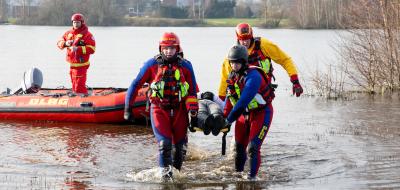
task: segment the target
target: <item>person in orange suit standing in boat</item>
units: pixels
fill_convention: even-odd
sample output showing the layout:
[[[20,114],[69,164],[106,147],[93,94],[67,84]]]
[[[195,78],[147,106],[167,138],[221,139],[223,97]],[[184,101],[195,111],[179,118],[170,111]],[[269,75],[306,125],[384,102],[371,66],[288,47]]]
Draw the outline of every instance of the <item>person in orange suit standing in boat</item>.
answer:
[[[78,93],[87,94],[88,92],[86,87],[87,71],[90,65],[89,59],[91,54],[95,53],[95,40],[93,36],[89,31],[87,26],[83,15],[78,13],[72,15],[71,19],[72,25],[72,29],[67,31],[58,42],[57,45],[62,51],[65,47],[67,50],[66,60],[70,65],[70,76],[72,84],[72,88],[73,92]]]

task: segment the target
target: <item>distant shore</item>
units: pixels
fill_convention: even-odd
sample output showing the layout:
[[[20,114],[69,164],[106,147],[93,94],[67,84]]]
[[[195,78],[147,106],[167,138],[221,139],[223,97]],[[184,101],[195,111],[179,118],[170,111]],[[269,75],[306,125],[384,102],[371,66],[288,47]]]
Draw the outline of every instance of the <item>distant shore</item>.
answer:
[[[251,25],[256,27],[271,28],[296,28],[289,24],[287,20],[282,20],[278,27],[272,27],[266,25],[264,20],[257,18],[227,18],[205,19],[184,19],[162,18],[138,17],[126,17],[121,21],[109,26],[132,26],[155,27],[235,27],[239,23],[245,22]],[[9,21],[4,23],[0,23],[0,25],[9,25],[7,24],[16,25],[44,25],[42,24],[38,24],[26,22],[25,23],[17,20],[18,19],[9,19]],[[99,26],[97,25],[91,25],[89,20],[87,25],[94,26]]]

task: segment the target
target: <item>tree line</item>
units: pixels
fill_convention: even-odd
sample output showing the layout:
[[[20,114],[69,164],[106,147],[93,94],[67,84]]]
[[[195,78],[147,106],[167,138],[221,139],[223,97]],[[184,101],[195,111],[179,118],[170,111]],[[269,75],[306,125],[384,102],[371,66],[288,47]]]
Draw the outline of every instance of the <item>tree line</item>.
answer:
[[[234,10],[236,3],[235,1],[200,0],[200,3],[193,4],[193,6],[181,7],[164,5],[161,1],[129,0],[48,0],[40,0],[39,7],[33,7],[29,6],[32,0],[17,0],[19,3],[18,9],[12,11],[18,11],[16,22],[18,24],[56,25],[70,25],[70,15],[76,12],[80,12],[84,14],[91,25],[99,25],[103,26],[116,25],[123,25],[127,24],[126,20],[127,16],[138,16],[154,18],[174,18],[178,19],[183,18],[199,19],[210,18],[225,18],[234,17]],[[7,12],[10,0],[0,0],[0,21],[7,22]],[[133,10],[133,12],[128,12],[128,8]],[[253,15],[247,15],[248,18]]]
[[[62,25],[69,24],[69,16],[75,12],[82,12],[87,16],[91,25],[125,25],[127,16],[138,16],[154,18],[162,18],[193,19],[200,20],[208,18],[259,18],[263,20],[262,26],[267,27],[280,27],[281,22],[284,20],[288,22],[293,26],[297,28],[344,28],[346,21],[345,8],[353,1],[349,0],[272,0],[250,1],[242,1],[230,0],[226,1],[210,0],[193,0],[194,3],[183,7],[171,6],[166,5],[159,0],[148,1],[144,0],[40,0],[39,8],[38,6],[35,11],[29,11],[32,0],[13,0],[25,7],[16,11],[22,12],[17,19],[18,24]],[[7,21],[7,4],[11,0],[0,0],[0,21]]]

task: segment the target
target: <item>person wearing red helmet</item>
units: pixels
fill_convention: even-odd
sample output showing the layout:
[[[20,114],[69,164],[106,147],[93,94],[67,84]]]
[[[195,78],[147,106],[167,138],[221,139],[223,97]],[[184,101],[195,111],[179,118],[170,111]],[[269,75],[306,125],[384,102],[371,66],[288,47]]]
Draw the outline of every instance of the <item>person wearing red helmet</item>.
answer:
[[[250,179],[256,179],[261,160],[260,148],[270,128],[274,111],[272,104],[275,95],[274,90],[277,86],[270,82],[274,78],[273,73],[272,61],[282,66],[288,74],[293,85],[293,94],[298,97],[302,94],[303,90],[300,84],[296,68],[291,58],[276,45],[265,38],[258,37],[254,37],[252,27],[246,23],[241,23],[237,25],[235,30],[239,46],[234,46],[229,52],[227,57],[224,61],[221,74],[222,74],[219,89],[219,96],[222,100],[226,100],[226,104],[224,110],[224,117],[226,117],[226,126],[220,129],[221,132],[229,131],[230,124],[235,121],[235,168],[237,172],[243,172],[245,163],[248,156],[250,160],[250,171],[249,175]]]
[[[70,76],[72,84],[72,88],[73,92],[77,93],[88,94],[86,86],[87,70],[90,65],[89,59],[91,54],[95,53],[95,40],[93,36],[89,31],[85,23],[84,17],[81,13],[77,13],[72,15],[71,20],[72,24],[72,28],[66,32],[64,34],[58,42],[57,45],[62,51],[65,47],[67,50],[66,60],[70,65]]]
[[[271,77],[273,78],[273,70],[272,61],[282,66],[286,71],[289,76],[291,81],[293,85],[292,91],[295,96],[298,97],[303,93],[303,89],[299,81],[297,70],[294,63],[290,57],[275,44],[267,39],[262,37],[254,37],[252,28],[249,24],[245,23],[241,23],[236,26],[235,30],[238,44],[245,46],[248,50],[249,56],[248,64],[260,67]],[[226,57],[222,65],[221,78],[219,88],[219,96],[223,101],[226,96],[227,82],[228,76],[232,69],[227,58]]]
[[[158,142],[159,150],[159,165],[161,168],[163,181],[172,179],[172,166],[180,170],[186,153],[187,135],[187,129],[189,125],[189,112],[192,117],[196,117],[198,109],[197,92],[197,84],[191,62],[181,57],[180,50],[180,41],[177,35],[171,32],[165,32],[159,43],[159,54],[145,62],[138,74],[132,82],[127,91],[125,100],[124,119],[128,120],[132,120],[133,116],[132,108],[139,89],[144,83],[148,83],[150,87],[150,115],[152,128]]]

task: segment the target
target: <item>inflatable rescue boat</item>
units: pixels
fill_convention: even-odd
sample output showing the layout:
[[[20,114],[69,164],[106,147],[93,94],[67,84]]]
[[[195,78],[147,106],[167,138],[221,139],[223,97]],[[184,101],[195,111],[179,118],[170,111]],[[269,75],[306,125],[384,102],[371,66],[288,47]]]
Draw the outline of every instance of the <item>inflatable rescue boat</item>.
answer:
[[[42,75],[40,70],[34,68],[29,71],[24,73],[24,78],[20,88],[13,90],[8,89],[0,95],[0,120],[33,120],[52,121],[75,122],[102,123],[120,123],[125,122],[123,116],[125,97],[127,88],[95,88],[89,89],[89,94],[77,94],[66,88],[55,89],[41,88],[42,80]],[[139,91],[132,110],[135,119],[147,118],[148,114],[146,111],[146,103],[147,101],[146,94],[148,87],[144,85]]]

